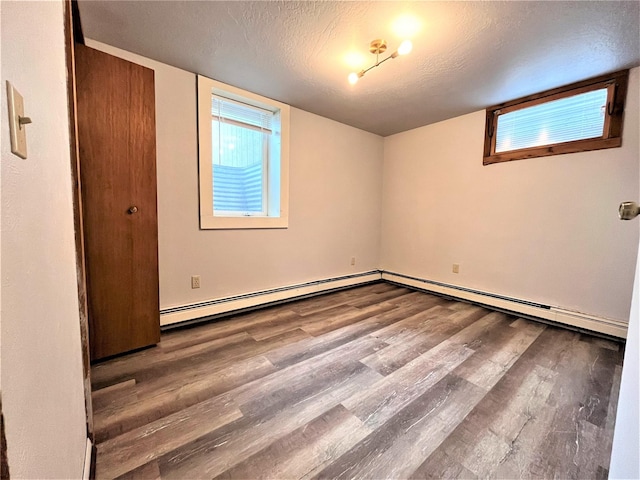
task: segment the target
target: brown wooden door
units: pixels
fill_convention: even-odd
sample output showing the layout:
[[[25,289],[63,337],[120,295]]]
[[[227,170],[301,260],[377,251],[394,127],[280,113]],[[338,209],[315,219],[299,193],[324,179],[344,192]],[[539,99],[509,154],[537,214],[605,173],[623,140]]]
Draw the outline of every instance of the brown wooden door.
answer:
[[[76,56],[78,139],[85,241],[90,348],[92,361],[98,359],[157,343],[160,337],[159,315],[156,176],[154,71],[82,45],[77,45]]]

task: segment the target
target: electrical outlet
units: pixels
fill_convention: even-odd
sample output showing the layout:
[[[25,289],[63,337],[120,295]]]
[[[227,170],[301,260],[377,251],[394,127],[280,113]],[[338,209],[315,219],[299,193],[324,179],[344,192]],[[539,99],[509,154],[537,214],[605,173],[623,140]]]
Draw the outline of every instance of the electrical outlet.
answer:
[[[199,275],[195,275],[191,277],[191,285],[192,289],[195,289],[200,288],[200,277]]]
[[[453,264],[453,268],[452,269],[453,273],[459,273],[459,268],[460,268],[459,264]]]
[[[350,265],[351,264],[353,266],[357,265],[356,264],[356,257],[351,257]]]

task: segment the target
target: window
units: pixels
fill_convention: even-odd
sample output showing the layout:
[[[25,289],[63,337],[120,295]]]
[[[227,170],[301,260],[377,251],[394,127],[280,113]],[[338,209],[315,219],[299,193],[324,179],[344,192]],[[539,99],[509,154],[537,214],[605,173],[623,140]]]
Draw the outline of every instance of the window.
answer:
[[[273,124],[279,120],[276,113],[214,95],[212,101],[212,151],[213,173],[213,201],[214,215],[229,216],[268,216],[268,182],[264,182],[269,170],[269,162],[270,138],[273,132]]]
[[[559,88],[502,104],[487,109],[484,155],[483,164],[488,164],[521,159],[617,147],[621,146],[622,121],[628,80],[628,70]]]
[[[203,229],[283,228],[288,227],[288,165],[289,109],[287,105],[202,77],[198,75],[198,102],[200,206],[200,224]]]

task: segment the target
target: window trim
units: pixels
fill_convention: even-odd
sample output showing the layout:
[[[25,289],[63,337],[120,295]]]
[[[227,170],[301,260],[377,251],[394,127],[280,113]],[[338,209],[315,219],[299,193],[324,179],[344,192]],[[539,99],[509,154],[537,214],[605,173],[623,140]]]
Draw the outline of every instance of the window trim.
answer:
[[[629,70],[623,70],[613,73],[593,78],[496,105],[486,109],[483,165],[523,159],[620,147],[622,143],[623,116],[627,91]],[[499,115],[583,93],[604,88],[608,88],[607,101],[607,109],[613,103],[613,112],[606,111],[602,137],[598,137],[514,150],[499,153],[495,153],[496,131]]]
[[[289,105],[201,76],[197,75],[198,131],[198,140],[200,229],[245,229],[288,228],[289,174],[290,111]],[[212,128],[211,123],[211,94],[280,113],[280,177],[275,179],[271,173],[273,169],[269,167],[267,176],[270,187],[274,185],[279,186],[279,198],[273,196],[278,194],[272,187],[267,190],[271,202],[279,200],[279,215],[275,216],[272,211],[270,216],[226,216],[214,215],[213,202]]]

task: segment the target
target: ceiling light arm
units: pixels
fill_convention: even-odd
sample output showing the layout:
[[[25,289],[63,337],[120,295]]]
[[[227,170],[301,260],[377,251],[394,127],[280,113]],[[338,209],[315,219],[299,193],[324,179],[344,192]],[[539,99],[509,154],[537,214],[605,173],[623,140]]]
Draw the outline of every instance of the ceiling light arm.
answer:
[[[395,58],[399,55],[397,51],[388,57],[380,61],[379,62],[377,57],[376,59],[376,63],[366,69],[361,70],[358,74],[357,73],[359,79],[360,78],[366,73],[390,59]]]
[[[365,71],[371,70],[371,69],[380,65],[390,59],[396,58],[398,56],[398,52],[397,51],[395,52],[386,58],[380,61],[379,62],[377,57],[376,60],[376,64],[370,67],[366,70]]]
[[[400,55],[405,54],[410,52],[412,47],[411,42],[407,40],[401,44],[400,48],[387,57],[379,61],[379,55],[387,50],[386,40],[378,39],[371,42],[369,51],[376,56],[376,62],[371,66],[356,73],[355,72],[349,75],[349,79],[350,83],[355,84],[359,78],[363,77],[366,73],[390,59],[394,59]]]

